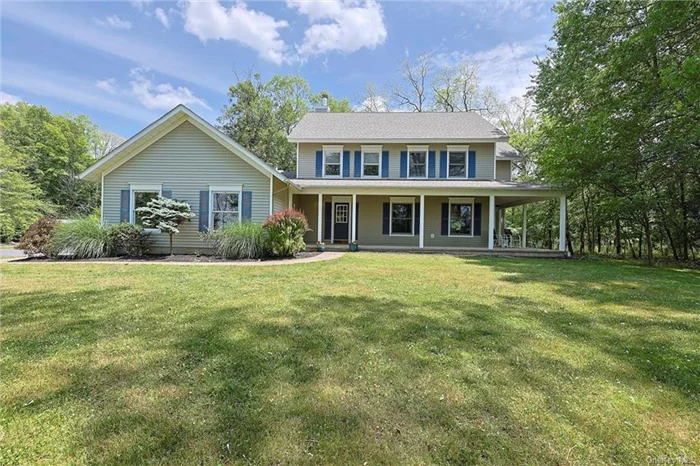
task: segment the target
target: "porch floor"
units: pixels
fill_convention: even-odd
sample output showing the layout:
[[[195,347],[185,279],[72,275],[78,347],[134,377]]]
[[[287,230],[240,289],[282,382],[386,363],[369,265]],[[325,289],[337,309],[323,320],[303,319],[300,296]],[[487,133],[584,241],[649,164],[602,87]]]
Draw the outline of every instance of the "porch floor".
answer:
[[[556,258],[565,257],[565,252],[557,250],[540,249],[532,248],[495,248],[491,250],[484,248],[467,247],[463,248],[435,247],[430,247],[420,248],[404,246],[373,246],[360,244],[360,251],[395,252],[405,252],[425,254],[440,254],[463,255],[486,256],[521,257],[552,258]],[[326,251],[347,251],[349,248],[348,244],[326,244]],[[309,249],[316,249],[310,245]]]

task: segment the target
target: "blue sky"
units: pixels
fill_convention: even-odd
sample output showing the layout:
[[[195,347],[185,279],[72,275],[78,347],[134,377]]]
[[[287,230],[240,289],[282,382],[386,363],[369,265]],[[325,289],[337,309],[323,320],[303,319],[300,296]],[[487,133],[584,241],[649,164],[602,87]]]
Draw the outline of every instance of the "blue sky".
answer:
[[[337,97],[348,97],[355,106],[361,104],[365,83],[372,82],[381,87],[395,80],[399,62],[405,57],[431,51],[445,65],[466,58],[478,61],[483,85],[491,86],[503,99],[522,94],[534,69],[532,59],[544,55],[554,19],[550,2],[490,1],[409,2],[376,2],[372,0],[309,2],[290,0],[284,2],[178,1],[180,2],[134,1],[3,2],[1,30],[2,76],[2,101],[22,100],[48,107],[51,111],[86,114],[104,129],[127,138],[181,101],[213,123],[227,100],[227,87],[235,81],[234,70],[244,74],[249,70],[261,73],[265,79],[275,74],[301,74],[316,91],[327,90]]]

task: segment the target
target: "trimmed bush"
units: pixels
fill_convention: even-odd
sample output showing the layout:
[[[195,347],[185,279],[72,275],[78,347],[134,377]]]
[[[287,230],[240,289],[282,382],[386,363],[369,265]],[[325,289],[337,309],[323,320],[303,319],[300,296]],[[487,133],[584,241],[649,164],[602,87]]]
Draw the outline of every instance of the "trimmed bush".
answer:
[[[215,255],[230,259],[256,259],[263,258],[266,254],[267,233],[260,224],[249,222],[237,223],[226,225],[216,230],[202,234],[202,238],[214,251]]]
[[[305,250],[306,246],[302,236],[310,229],[306,217],[302,212],[291,209],[286,209],[269,216],[263,224],[263,228],[268,232],[269,238],[268,245],[273,254],[282,257],[292,257],[299,252]]]
[[[115,249],[113,238],[108,228],[103,226],[98,216],[93,215],[65,223],[61,223],[57,225],[51,238],[50,245],[51,253],[58,257],[67,257],[79,259],[108,257],[114,255]]]
[[[108,227],[109,236],[114,248],[114,252],[118,255],[135,256],[140,256],[144,255],[148,252],[151,242],[150,236],[144,232],[143,228],[133,224],[127,223],[120,223]]]
[[[42,216],[31,225],[24,233],[15,249],[23,250],[30,256],[41,254],[48,256],[50,252],[50,240],[57,223],[55,219],[48,216]]]

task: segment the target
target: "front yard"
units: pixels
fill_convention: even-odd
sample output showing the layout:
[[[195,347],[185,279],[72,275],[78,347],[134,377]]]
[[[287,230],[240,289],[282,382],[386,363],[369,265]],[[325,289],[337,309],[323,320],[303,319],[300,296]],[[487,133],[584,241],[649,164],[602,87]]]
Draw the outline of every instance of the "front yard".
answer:
[[[258,268],[238,267],[38,263],[2,265],[2,387],[0,395],[0,463],[5,464],[298,464],[542,464],[643,463],[673,459],[700,462],[700,273],[621,263],[360,253],[329,262]]]

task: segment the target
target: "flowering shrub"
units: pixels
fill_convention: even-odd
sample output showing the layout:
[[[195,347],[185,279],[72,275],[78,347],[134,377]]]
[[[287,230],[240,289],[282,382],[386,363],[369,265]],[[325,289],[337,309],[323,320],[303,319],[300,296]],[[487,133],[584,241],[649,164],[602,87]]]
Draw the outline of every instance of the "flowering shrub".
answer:
[[[269,247],[273,254],[283,257],[291,257],[307,248],[302,236],[310,229],[306,217],[302,212],[291,209],[286,209],[269,216],[263,224],[263,228],[268,231],[269,239]]]
[[[42,216],[28,228],[21,238],[16,248],[25,251],[29,256],[40,254],[49,255],[50,249],[50,239],[57,222],[56,220],[48,216]]]

